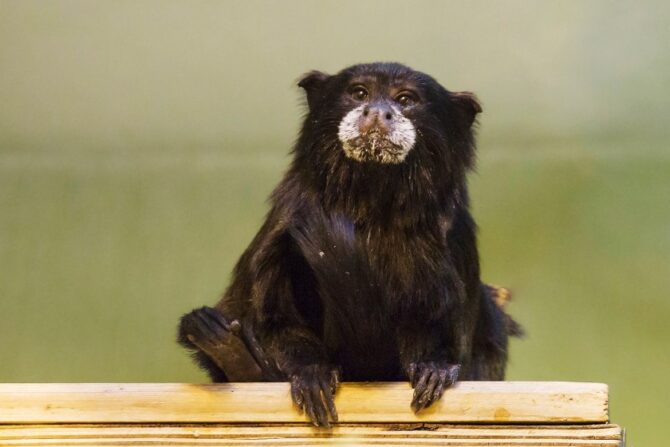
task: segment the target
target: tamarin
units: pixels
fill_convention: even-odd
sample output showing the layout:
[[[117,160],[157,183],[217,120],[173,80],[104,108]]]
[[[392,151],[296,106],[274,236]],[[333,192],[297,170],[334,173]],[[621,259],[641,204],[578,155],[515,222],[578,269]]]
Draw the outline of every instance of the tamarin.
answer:
[[[473,125],[482,108],[473,93],[449,91],[428,75],[394,62],[353,65],[332,76],[315,70],[303,76],[298,84],[305,91],[308,110],[293,152],[292,163],[271,196],[271,207],[261,228],[236,265],[228,289],[215,307],[202,307],[182,316],[177,340],[193,352],[198,363],[208,371],[213,381],[290,381],[293,402],[319,427],[338,420],[333,398],[340,381],[409,381],[414,390],[411,407],[416,413],[440,398],[446,388],[457,380],[503,380],[509,335],[521,335],[521,327],[501,308],[506,292],[481,283],[475,224],[471,213],[466,177],[474,162],[475,142]]]

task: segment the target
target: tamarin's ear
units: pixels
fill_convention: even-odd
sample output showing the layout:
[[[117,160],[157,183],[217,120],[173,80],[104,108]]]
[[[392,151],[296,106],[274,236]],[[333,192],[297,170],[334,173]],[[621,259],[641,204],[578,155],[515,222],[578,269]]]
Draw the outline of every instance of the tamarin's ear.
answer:
[[[459,116],[459,120],[465,129],[469,129],[472,125],[475,119],[477,114],[482,112],[482,108],[473,92],[451,92],[450,94],[451,100],[456,107]]]
[[[314,70],[302,76],[298,83],[298,86],[304,89],[306,93],[307,101],[310,110],[313,109],[321,95],[320,94],[324,85],[330,77],[329,75],[319,71]]]

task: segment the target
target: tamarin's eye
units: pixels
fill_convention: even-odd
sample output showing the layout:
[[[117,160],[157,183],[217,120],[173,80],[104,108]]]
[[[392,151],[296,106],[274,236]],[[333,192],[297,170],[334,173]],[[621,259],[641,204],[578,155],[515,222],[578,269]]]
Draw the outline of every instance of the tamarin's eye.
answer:
[[[395,97],[395,101],[401,105],[401,106],[406,107],[414,105],[418,100],[416,96],[413,93],[409,92],[402,92]]]
[[[352,98],[358,101],[364,101],[369,96],[368,92],[364,87],[360,86],[356,86],[352,88],[351,93]]]

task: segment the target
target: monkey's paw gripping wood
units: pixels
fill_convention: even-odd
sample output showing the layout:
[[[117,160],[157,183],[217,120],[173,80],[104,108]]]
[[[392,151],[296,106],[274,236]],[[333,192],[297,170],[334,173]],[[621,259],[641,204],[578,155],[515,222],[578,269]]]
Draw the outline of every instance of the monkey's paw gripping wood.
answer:
[[[416,416],[409,409],[412,393],[407,383],[344,383],[335,397],[340,421],[330,430],[313,428],[292,406],[287,383],[170,384],[0,384],[0,445],[5,446],[141,446],[169,445],[178,446],[316,446],[327,445],[350,446],[511,446],[520,447],[543,446],[623,446],[622,428],[608,423],[608,388],[604,384],[557,382],[462,382],[447,391],[440,402]]]

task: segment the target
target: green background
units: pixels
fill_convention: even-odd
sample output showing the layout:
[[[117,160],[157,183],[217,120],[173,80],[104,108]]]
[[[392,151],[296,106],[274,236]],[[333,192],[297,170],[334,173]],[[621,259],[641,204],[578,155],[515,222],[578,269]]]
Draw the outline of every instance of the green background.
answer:
[[[227,283],[232,266],[259,227],[267,208],[265,200],[285,169],[304,108],[295,80],[311,68],[333,72],[356,62],[396,60],[433,75],[449,89],[476,91],[485,109],[480,119],[479,166],[471,178],[485,280],[512,287],[516,297],[509,310],[528,329],[528,338],[512,342],[508,379],[597,381],[611,384],[612,420],[626,426],[634,443],[653,446],[667,420],[670,327],[670,127],[670,7],[663,1],[447,2],[443,1],[247,2],[195,1],[0,1],[0,381],[206,381],[174,341],[178,316],[196,306],[215,302]]]

